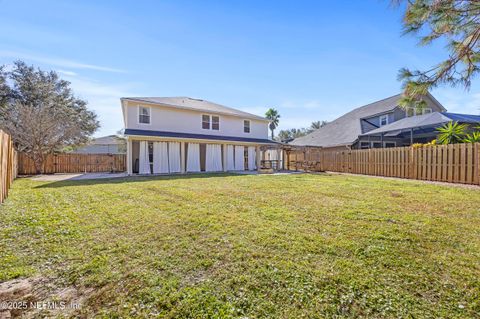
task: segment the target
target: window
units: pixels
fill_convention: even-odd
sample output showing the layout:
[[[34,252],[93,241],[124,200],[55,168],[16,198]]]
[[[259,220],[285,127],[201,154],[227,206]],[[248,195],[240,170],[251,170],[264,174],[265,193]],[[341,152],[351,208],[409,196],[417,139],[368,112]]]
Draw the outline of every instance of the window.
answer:
[[[384,142],[384,146],[385,148],[389,148],[396,147],[396,142]]]
[[[146,124],[150,124],[150,109],[149,107],[145,107],[139,106],[139,123]]]
[[[219,116],[212,116],[212,130],[219,130]]]
[[[415,109],[413,108],[407,108],[406,111],[406,115],[407,117],[411,117],[415,115]]]
[[[384,115],[380,116],[380,126],[383,126],[388,124],[388,115]]]
[[[372,148],[382,148],[382,143],[380,142],[372,142]]]
[[[210,129],[210,116],[208,115],[202,115],[202,129]]]
[[[360,142],[360,149],[369,149],[370,147],[370,142]]]
[[[248,120],[244,120],[244,133],[250,133],[250,121]]]
[[[432,109],[430,108],[421,108],[408,107],[406,111],[406,116],[409,117],[419,115],[427,114],[432,113]]]

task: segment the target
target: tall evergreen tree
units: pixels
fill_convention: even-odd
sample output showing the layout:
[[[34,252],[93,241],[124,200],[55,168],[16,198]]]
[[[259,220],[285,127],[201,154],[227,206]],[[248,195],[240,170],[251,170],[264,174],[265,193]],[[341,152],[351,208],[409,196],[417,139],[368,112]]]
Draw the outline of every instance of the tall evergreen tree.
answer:
[[[427,70],[411,70],[407,68],[400,69],[399,80],[403,81],[404,95],[400,102],[401,106],[406,107],[410,106],[421,108],[426,105],[422,98],[430,89],[441,85],[462,86],[469,89],[472,78],[479,72],[480,52],[480,1],[476,0],[394,0],[393,3],[405,7],[405,13],[403,19],[403,26],[404,34],[412,34],[418,37],[420,45],[428,45],[439,39],[446,41],[449,54],[447,59]]]

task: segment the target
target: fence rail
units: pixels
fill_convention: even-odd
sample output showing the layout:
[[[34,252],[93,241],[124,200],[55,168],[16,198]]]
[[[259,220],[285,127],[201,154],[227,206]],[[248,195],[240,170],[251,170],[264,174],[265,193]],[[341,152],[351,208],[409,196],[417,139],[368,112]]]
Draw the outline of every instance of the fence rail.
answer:
[[[97,172],[121,172],[126,171],[126,154],[85,154],[65,153],[49,154],[43,164],[43,172],[47,174],[56,173],[74,173]],[[31,175],[36,174],[35,166],[33,160],[24,153],[19,153],[18,160],[18,174],[23,175]]]
[[[17,174],[17,152],[14,150],[12,141],[11,136],[0,130],[0,188],[0,203],[2,203],[8,195],[9,190]]]
[[[416,147],[404,147],[377,149],[359,150],[332,151],[309,147],[295,149],[289,152],[287,165],[288,169],[311,171],[330,171],[380,176],[395,177],[424,180],[471,184],[480,184],[480,143],[459,144]]]

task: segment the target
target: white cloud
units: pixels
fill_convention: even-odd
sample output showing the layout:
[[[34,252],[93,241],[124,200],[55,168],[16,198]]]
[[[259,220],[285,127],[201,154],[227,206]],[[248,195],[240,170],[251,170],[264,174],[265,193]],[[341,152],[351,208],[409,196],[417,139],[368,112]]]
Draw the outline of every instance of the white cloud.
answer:
[[[63,70],[59,69],[58,71],[57,69],[57,72],[63,75],[70,76],[75,76],[78,74],[72,71]]]
[[[54,66],[66,68],[81,69],[86,69],[100,71],[118,73],[126,73],[125,70],[90,64],[81,63],[74,61],[66,59],[58,58],[52,58],[18,52],[4,50],[0,50],[0,57],[5,58],[11,58],[16,59],[29,60],[47,64]]]

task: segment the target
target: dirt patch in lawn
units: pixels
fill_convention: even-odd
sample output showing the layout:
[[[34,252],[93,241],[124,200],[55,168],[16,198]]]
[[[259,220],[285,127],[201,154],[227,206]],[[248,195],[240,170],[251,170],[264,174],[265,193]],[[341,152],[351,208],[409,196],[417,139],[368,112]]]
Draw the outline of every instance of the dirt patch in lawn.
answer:
[[[79,311],[86,300],[92,293],[94,289],[85,289],[74,287],[58,287],[53,280],[43,277],[36,277],[21,279],[16,279],[0,283],[0,319],[15,318],[53,317],[64,316],[68,317]]]

